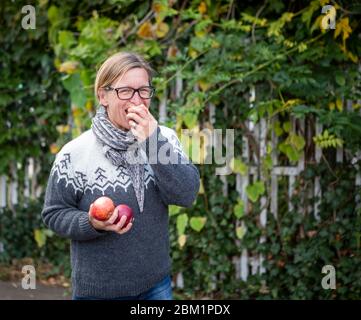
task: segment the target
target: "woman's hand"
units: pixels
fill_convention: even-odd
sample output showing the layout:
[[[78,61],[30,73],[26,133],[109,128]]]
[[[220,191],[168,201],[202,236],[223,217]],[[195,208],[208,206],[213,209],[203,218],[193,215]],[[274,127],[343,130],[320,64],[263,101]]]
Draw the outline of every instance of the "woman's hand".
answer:
[[[152,115],[144,104],[136,106],[132,106],[127,109],[128,113],[126,116],[128,120],[131,127],[131,131],[140,143],[145,140],[157,129],[158,123],[156,119]]]
[[[111,231],[113,231],[119,234],[123,234],[127,232],[131,229],[132,225],[131,221],[124,229],[122,229],[125,223],[127,218],[126,216],[122,216],[120,220],[117,224],[113,224],[116,219],[117,219],[118,215],[118,211],[116,208],[108,220],[104,221],[102,221],[98,220],[91,216],[90,212],[93,204],[91,204],[88,212],[89,220],[93,227],[98,230]]]

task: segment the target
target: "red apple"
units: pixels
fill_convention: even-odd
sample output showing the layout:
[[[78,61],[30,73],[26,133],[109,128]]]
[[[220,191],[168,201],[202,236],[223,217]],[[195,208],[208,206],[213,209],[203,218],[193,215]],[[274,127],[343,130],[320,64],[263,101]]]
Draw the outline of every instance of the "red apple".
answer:
[[[123,227],[124,228],[129,224],[127,223],[133,222],[134,218],[133,214],[133,210],[128,206],[123,204],[119,205],[115,208],[118,210],[118,216],[114,222],[113,224],[114,224],[118,223],[123,215],[125,215],[127,218],[125,223]]]
[[[109,198],[105,196],[99,198],[94,202],[92,208],[91,206],[90,214],[96,219],[102,221],[108,220],[109,218],[112,214],[114,212],[115,206],[113,202],[110,198]]]

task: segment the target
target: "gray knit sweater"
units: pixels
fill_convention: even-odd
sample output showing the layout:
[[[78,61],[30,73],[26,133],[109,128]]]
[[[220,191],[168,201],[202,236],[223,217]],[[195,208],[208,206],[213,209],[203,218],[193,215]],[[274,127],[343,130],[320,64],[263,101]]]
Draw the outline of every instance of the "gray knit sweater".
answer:
[[[174,130],[159,125],[150,138],[141,143],[141,153],[146,160],[145,169],[145,194],[144,211],[140,213],[134,190],[126,168],[114,166],[104,155],[101,144],[90,129],[65,145],[57,155],[50,173],[42,216],[44,223],[61,237],[71,238],[71,257],[73,293],[77,296],[91,296],[103,298],[137,295],[149,289],[171,272],[171,265],[168,229],[168,204],[189,207],[194,203],[199,189],[199,171],[190,161],[184,153]],[[93,228],[88,219],[89,205],[102,195],[110,197],[116,205],[123,203],[133,208],[135,220],[130,231],[122,235],[112,232],[99,231]],[[162,157],[161,163],[156,163],[157,155]],[[150,141],[155,141],[154,147]],[[167,156],[169,161],[165,163]]]

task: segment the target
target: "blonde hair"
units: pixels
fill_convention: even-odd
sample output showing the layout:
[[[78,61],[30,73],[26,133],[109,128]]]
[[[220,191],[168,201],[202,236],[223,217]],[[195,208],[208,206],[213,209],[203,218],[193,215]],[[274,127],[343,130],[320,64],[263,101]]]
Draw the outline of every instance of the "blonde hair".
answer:
[[[99,69],[96,76],[94,91],[95,91],[95,97],[99,100],[98,94],[98,90],[105,87],[109,86],[116,80],[124,75],[128,70],[135,68],[140,68],[145,69],[148,74],[149,78],[149,83],[151,83],[152,77],[154,71],[146,60],[141,56],[135,53],[129,52],[120,52],[111,56],[105,60]]]

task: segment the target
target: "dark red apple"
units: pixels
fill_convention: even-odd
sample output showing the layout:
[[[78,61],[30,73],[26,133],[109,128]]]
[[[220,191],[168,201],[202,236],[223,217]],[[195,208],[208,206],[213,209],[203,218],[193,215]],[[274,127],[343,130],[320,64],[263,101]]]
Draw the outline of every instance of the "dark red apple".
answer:
[[[90,213],[95,219],[102,221],[108,220],[109,218],[112,214],[114,212],[115,206],[113,202],[109,197],[104,196],[99,198],[98,198],[93,204],[91,208]]]
[[[133,210],[128,206],[123,204],[119,205],[115,208],[118,210],[118,216],[114,222],[113,224],[117,224],[120,220],[123,215],[125,215],[127,218],[125,223],[123,227],[124,228],[129,224],[127,223],[133,222],[134,218],[133,214]]]

